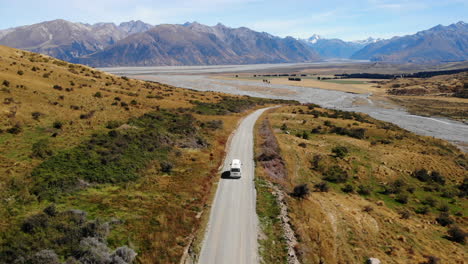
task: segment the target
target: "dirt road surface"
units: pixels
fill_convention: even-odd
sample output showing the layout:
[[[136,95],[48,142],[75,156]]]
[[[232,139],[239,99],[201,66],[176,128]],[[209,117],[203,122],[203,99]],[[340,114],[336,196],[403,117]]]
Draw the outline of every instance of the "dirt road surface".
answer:
[[[242,177],[238,179],[227,178],[225,172],[223,178],[219,182],[212,207],[206,233],[198,264],[243,264],[258,263],[258,246],[257,242],[258,226],[258,218],[256,212],[256,194],[254,184],[253,130],[255,123],[258,118],[266,109],[261,109],[254,112],[248,116],[242,121],[232,137],[224,164],[223,171],[228,171],[230,162],[234,159],[240,159],[242,163]]]

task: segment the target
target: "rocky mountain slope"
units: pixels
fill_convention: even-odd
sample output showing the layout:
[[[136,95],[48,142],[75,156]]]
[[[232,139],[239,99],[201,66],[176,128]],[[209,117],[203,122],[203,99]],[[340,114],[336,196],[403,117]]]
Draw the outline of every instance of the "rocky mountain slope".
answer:
[[[318,35],[315,34],[306,40],[303,41],[316,51],[323,58],[340,58],[347,59],[351,57],[355,53],[365,47],[366,45],[380,41],[382,39],[377,39],[369,38],[365,40],[357,41],[344,41],[340,39],[326,39],[322,38]]]
[[[18,27],[0,31],[0,45],[3,45],[44,54],[65,60],[70,61],[75,58],[93,53],[111,45],[129,35],[147,30],[153,26],[140,21],[132,21],[122,23],[118,26],[113,23],[97,23],[92,25],[80,23],[75,23],[60,19],[56,20],[48,21],[32,25]]]
[[[353,55],[351,59],[369,59],[375,61],[405,62],[424,63],[451,61],[460,61],[468,59],[468,25],[463,22],[460,22],[447,26],[440,25],[424,31],[419,32],[413,35],[409,35],[401,37],[395,37],[389,40],[381,41],[368,45]]]
[[[218,64],[243,64],[266,63],[301,62],[317,60],[319,56],[310,48],[291,37],[281,38],[265,33],[256,32],[244,27],[240,28],[230,28],[221,24],[211,27],[194,22],[181,25],[159,25],[145,32],[132,35],[101,51],[86,57],[76,60],[80,63],[96,66],[107,66],[136,65],[140,66],[159,65],[195,65]]]

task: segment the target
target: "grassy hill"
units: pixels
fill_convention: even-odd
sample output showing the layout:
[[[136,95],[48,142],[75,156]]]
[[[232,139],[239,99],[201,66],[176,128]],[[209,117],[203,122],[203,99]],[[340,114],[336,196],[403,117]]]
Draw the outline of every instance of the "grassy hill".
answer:
[[[217,169],[223,156],[225,142],[241,117],[249,110],[276,101],[181,89],[157,83],[140,81],[112,75],[84,66],[67,63],[47,56],[0,46],[0,263],[52,263],[96,259],[128,262],[136,256],[139,263],[178,263],[191,235],[197,228],[212,185],[217,178]]]
[[[300,241],[296,248],[303,263],[364,263],[368,257],[376,257],[384,263],[440,263],[462,263],[466,257],[466,232],[468,164],[467,156],[449,143],[429,137],[419,136],[391,124],[376,120],[366,115],[324,109],[312,105],[282,107],[265,115],[256,136],[257,173],[265,179],[275,183],[288,194],[287,201],[291,223]],[[259,198],[262,203],[258,203],[260,212],[271,212],[270,218],[275,219],[274,202],[269,202],[268,188],[260,187]],[[271,258],[281,251],[274,247],[279,238],[274,239],[274,227],[269,227],[273,238],[261,244]]]

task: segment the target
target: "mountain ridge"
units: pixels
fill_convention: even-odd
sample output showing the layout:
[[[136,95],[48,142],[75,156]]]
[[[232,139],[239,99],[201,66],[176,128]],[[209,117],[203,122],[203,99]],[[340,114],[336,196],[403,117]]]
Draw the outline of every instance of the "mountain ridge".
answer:
[[[423,63],[430,63],[452,61],[457,61],[468,60],[468,26],[465,22],[461,21],[447,26],[438,25],[427,30],[420,31],[415,34],[398,37],[394,37],[390,39],[381,41],[368,45],[359,51],[352,55],[351,59],[368,59],[372,61],[404,62]]]

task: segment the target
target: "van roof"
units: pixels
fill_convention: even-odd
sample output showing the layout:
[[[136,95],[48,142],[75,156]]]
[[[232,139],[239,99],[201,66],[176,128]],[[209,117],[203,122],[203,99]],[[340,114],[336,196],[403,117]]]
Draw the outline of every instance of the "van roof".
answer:
[[[231,165],[233,167],[240,167],[241,162],[240,161],[239,159],[233,159]]]

